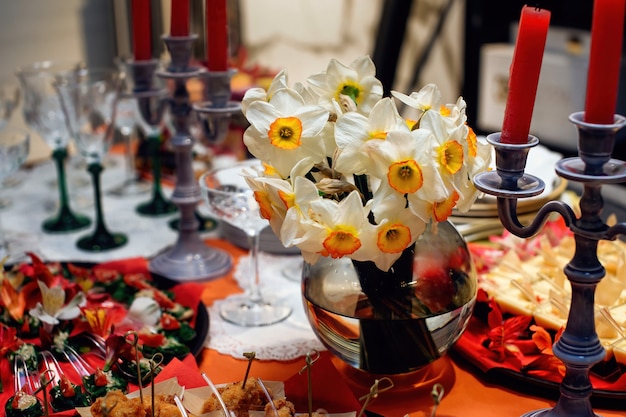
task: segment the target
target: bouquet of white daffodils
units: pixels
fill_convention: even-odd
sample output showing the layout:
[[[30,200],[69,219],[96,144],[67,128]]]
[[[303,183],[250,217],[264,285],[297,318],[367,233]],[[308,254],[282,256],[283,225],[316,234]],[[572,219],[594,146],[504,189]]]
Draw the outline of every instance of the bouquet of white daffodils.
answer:
[[[325,71],[310,77],[307,85],[299,83],[290,88],[286,71],[278,73],[268,89],[254,88],[247,91],[242,103],[242,110],[250,124],[244,135],[244,142],[251,154],[263,162],[264,171],[245,174],[246,180],[253,189],[263,217],[269,220],[272,229],[286,247],[297,245],[307,263],[315,263],[322,255],[337,258],[346,256],[358,261],[373,261],[380,270],[387,271],[404,250],[412,245],[428,226],[447,220],[453,209],[466,212],[479,195],[472,182],[473,175],[488,168],[491,156],[490,146],[479,141],[466,122],[466,103],[461,97],[453,104],[444,104],[437,86],[432,83],[409,95],[392,92],[394,98],[416,110],[416,120],[405,120],[400,114],[392,97],[383,97],[382,83],[375,77],[375,66],[369,57],[361,57],[348,66],[332,59]]]

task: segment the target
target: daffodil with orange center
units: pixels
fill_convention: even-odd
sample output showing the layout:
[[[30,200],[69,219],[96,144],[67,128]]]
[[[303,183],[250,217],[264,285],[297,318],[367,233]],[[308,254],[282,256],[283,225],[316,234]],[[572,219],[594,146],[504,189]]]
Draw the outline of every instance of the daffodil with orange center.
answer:
[[[254,156],[271,165],[283,178],[287,177],[294,166],[304,158],[311,158],[316,164],[326,157],[326,151],[324,141],[319,138],[328,120],[328,111],[319,106],[306,106],[303,99],[295,90],[284,88],[275,92],[268,102],[260,100],[253,101],[248,107],[246,115],[251,125],[244,134],[244,142],[249,150]]]
[[[335,169],[345,174],[365,174],[368,158],[362,148],[365,143],[371,140],[385,140],[389,131],[410,131],[404,120],[399,114],[394,102],[388,97],[378,102],[367,117],[359,113],[353,112],[347,113],[339,117],[335,126],[335,139],[339,150],[335,162]]]

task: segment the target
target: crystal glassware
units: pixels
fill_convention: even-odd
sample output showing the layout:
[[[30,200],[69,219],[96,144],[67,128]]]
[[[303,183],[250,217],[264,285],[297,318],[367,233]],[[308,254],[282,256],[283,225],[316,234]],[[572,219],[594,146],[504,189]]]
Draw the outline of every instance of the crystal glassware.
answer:
[[[70,137],[65,122],[59,99],[53,85],[54,76],[56,72],[78,70],[79,64],[56,63],[51,61],[42,61],[18,68],[16,74],[20,82],[23,94],[23,112],[24,120],[31,129],[38,133],[52,150],[52,156],[56,167],[59,196],[59,204],[58,213],[50,219],[46,219],[42,225],[43,230],[50,233],[67,232],[78,230],[88,227],[92,222],[88,217],[73,212],[70,206],[66,178],[66,161],[68,157],[68,148]]]
[[[117,106],[116,115],[116,127],[123,141],[124,149],[125,178],[123,182],[109,191],[109,194],[121,197],[126,196],[132,196],[147,193],[150,189],[148,182],[141,179],[136,170],[135,157],[135,151],[137,139],[136,135],[137,123],[137,108],[136,101],[132,93],[132,84],[127,82],[127,75],[123,80],[122,93]],[[124,66],[120,65],[121,69]]]
[[[287,318],[292,312],[291,307],[277,302],[271,302],[264,298],[260,290],[258,257],[260,232],[268,225],[268,221],[261,217],[258,204],[251,189],[241,175],[244,170],[248,171],[261,169],[261,163],[255,159],[236,163],[228,167],[213,169],[202,175],[199,180],[204,199],[212,213],[218,218],[245,232],[248,239],[252,269],[249,286],[245,294],[232,296],[223,301],[220,308],[220,314],[223,319],[234,324],[244,326],[262,326],[277,323]]]
[[[4,129],[0,131],[0,181],[15,173],[22,164],[27,158],[29,153],[30,135],[24,131],[16,129]],[[0,226],[0,262],[5,259],[10,259],[10,245],[7,239],[5,239],[1,224]]]
[[[20,100],[20,90],[18,84],[7,80],[2,80],[0,83],[0,130],[4,128],[9,122],[15,109],[18,105]],[[0,185],[4,188],[8,188],[18,185],[22,182],[20,177],[14,174],[4,179]],[[10,206],[11,200],[5,197],[6,198],[0,198],[0,209]]]
[[[100,180],[103,169],[103,161],[112,143],[115,124],[116,108],[121,90],[121,77],[118,71],[111,69],[81,69],[56,74],[54,85],[58,93],[67,126],[75,140],[77,148],[86,160],[87,164],[87,169],[91,175],[94,189],[94,203],[96,211],[96,226],[93,233],[79,239],[76,245],[81,249],[93,252],[105,251],[123,246],[127,241],[127,236],[122,233],[112,233],[106,228],[102,206]]]

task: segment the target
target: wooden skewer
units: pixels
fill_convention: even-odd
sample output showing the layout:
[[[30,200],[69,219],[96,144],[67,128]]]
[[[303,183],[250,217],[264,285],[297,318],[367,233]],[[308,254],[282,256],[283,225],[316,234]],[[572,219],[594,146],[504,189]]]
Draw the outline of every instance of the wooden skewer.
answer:
[[[526,286],[522,284],[518,281],[517,280],[513,280],[512,279],[511,284],[519,290],[533,305],[538,306],[538,302],[532,289],[530,286]]]

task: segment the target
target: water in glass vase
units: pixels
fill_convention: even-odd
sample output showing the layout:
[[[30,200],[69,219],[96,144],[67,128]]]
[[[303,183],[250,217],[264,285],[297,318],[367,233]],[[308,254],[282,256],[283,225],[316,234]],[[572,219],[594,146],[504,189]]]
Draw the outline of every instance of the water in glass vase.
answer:
[[[442,247],[441,242],[419,242],[414,251],[410,251],[394,274],[374,272],[345,258],[337,259],[322,258],[315,265],[305,264],[303,272],[303,297],[309,321],[316,335],[333,355],[354,368],[375,374],[400,374],[409,373],[420,369],[442,356],[462,334],[472,313],[476,295],[476,274],[464,241],[459,246],[446,244]],[[433,264],[440,273],[433,284]],[[424,262],[428,263],[428,273],[423,268]],[[398,274],[403,268],[405,273]]]

